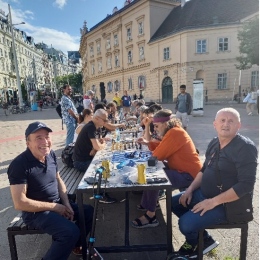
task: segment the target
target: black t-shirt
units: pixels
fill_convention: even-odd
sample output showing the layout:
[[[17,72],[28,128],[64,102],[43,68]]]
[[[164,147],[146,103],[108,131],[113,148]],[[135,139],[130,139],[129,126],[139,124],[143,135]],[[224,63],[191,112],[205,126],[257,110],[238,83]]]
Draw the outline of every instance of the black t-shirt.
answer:
[[[217,182],[216,173],[217,169],[216,164],[218,160],[218,175],[220,172],[223,186],[223,192],[233,187],[237,195],[240,197],[248,193],[253,191],[255,181],[256,177],[257,157],[258,153],[256,148],[254,144],[250,139],[239,134],[237,134],[232,140],[231,142],[227,144],[224,148],[219,151],[219,157],[217,151],[219,147],[219,143],[218,138],[213,139],[210,143],[205,154],[206,158],[201,171],[203,172],[201,187],[202,192],[205,197],[210,198],[217,196],[220,192],[217,186]],[[217,161],[217,157],[219,158]]]
[[[23,184],[27,184],[27,191],[26,196],[31,199],[39,201],[50,202],[56,201],[59,199],[58,184],[56,176],[58,171],[56,160],[56,156],[52,150],[46,157],[45,163],[40,162],[39,160],[35,158],[29,149],[27,149],[13,160],[10,165],[7,172],[10,184],[10,185]]]
[[[77,138],[74,149],[73,158],[74,161],[78,161],[83,162],[88,161],[93,159],[93,156],[88,155],[93,148],[92,143],[90,139],[96,139],[97,135],[96,130],[97,130],[93,122],[94,121],[91,121],[85,125],[80,132]]]

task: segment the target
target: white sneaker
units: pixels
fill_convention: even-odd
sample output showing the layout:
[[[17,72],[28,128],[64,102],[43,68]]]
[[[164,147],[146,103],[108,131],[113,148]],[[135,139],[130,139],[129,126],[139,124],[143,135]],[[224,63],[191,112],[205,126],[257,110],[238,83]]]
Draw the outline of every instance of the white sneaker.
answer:
[[[251,112],[249,113],[248,114],[248,115],[252,115],[252,112]]]

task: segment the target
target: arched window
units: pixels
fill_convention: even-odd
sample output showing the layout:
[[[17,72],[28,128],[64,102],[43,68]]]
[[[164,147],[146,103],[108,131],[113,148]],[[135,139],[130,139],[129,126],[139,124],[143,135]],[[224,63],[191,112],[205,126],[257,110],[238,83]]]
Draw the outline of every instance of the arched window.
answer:
[[[145,76],[139,76],[138,79],[138,87],[140,90],[144,90],[146,86],[146,81]]]
[[[119,92],[120,90],[120,83],[117,79],[114,83],[114,88],[115,92]]]
[[[128,63],[131,63],[132,61],[132,51],[130,51],[132,50],[128,51]]]

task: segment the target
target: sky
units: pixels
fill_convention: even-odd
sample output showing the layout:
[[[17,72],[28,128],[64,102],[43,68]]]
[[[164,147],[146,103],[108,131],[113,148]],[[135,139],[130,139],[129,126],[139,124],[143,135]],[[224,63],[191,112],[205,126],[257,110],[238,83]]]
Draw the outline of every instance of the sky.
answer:
[[[44,42],[50,47],[52,46],[56,49],[63,51],[67,56],[67,51],[75,51],[79,50],[80,34],[80,28],[82,28],[84,20],[86,20],[88,29],[89,29],[105,18],[106,18],[107,14],[112,14],[112,11],[115,6],[120,10],[124,5],[125,0],[0,0],[0,8],[4,11],[6,15],[9,13],[8,8],[9,3],[11,7],[12,21],[13,24],[24,22],[26,24],[14,26],[17,28],[27,33],[27,36],[32,36],[35,43]]]

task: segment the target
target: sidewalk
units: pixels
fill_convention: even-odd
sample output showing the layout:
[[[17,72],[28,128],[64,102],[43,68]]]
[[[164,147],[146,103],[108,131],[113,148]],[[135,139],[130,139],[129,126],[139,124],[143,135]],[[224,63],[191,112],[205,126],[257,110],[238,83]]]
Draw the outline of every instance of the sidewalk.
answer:
[[[9,223],[17,214],[13,208],[6,171],[11,160],[25,149],[24,132],[29,123],[37,120],[42,121],[48,125],[53,131],[53,147],[58,157],[59,166],[63,165],[60,158],[61,151],[64,147],[66,132],[61,129],[61,121],[54,108],[49,108],[42,111],[33,111],[29,113],[5,116],[2,109],[0,109],[0,127],[1,131],[0,144],[0,256],[0,260],[10,260],[10,255],[6,229]],[[223,104],[219,105],[206,105],[204,108],[204,117],[190,117],[190,122],[188,131],[200,153],[201,160],[204,160],[204,155],[209,141],[216,135],[212,124],[215,115],[218,110],[225,106],[232,106],[240,112],[241,116],[242,125],[240,133],[249,137],[259,146],[259,120],[258,116],[247,116],[245,108],[245,104]],[[96,229],[96,245],[114,245],[122,243],[124,236],[124,202],[120,202],[110,205],[106,205],[100,204],[98,212],[98,219]],[[46,235],[27,235],[25,236],[16,236],[19,260],[38,260],[44,255],[51,242],[50,236]],[[232,257],[238,259],[239,253],[239,248],[240,238],[239,230],[215,230],[210,233],[220,242],[220,244],[214,257],[207,256],[203,259],[217,259],[221,260],[227,257]],[[157,228],[139,230],[130,228],[130,238],[131,244],[144,243],[163,243],[166,239],[165,212],[165,200],[160,200],[161,211],[156,214],[160,224]],[[247,255],[247,260],[252,260],[259,259],[258,247],[259,243],[258,222],[259,208],[258,204],[259,200],[259,175],[257,175],[257,181],[255,186],[254,199],[254,213],[255,219],[249,225],[249,231]],[[141,252],[110,254],[103,254],[104,260],[163,260],[166,256],[166,252]],[[173,246],[177,250],[185,240],[178,230],[177,218],[172,216],[173,224],[172,228],[173,232]],[[130,194],[130,220],[135,218],[141,214],[135,208],[140,201],[140,195]],[[111,194],[120,201],[124,199],[124,194],[118,193]],[[174,106],[166,104],[165,108],[173,109]],[[71,255],[70,260],[81,259]],[[86,202],[93,203],[89,201],[85,197]]]

